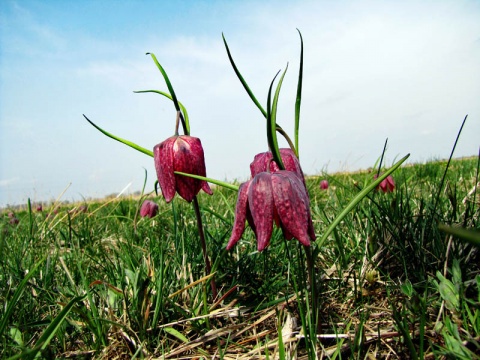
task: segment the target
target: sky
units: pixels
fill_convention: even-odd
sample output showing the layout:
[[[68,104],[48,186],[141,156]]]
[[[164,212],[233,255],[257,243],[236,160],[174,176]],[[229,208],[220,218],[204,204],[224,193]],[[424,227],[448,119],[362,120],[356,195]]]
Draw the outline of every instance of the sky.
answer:
[[[478,155],[480,140],[480,0],[426,1],[272,1],[230,1],[22,0],[0,0],[0,207],[25,203],[29,197],[32,202],[48,202],[60,196],[62,200],[75,201],[141,190],[147,173],[146,191],[151,191],[156,177],[153,159],[104,136],[85,121],[83,114],[105,130],[149,149],[174,134],[175,110],[171,101],[157,94],[135,94],[135,90],[168,90],[161,75],[147,52],[154,53],[167,72],[179,99],[188,109],[192,135],[200,138],[204,148],[208,176],[219,180],[244,181],[249,177],[249,166],[255,154],[268,150],[265,120],[247,95],[230,65],[222,39],[224,34],[236,63],[255,95],[265,107],[269,86],[276,73],[288,67],[280,95],[277,122],[293,137],[294,111],[300,52],[299,29],[304,39],[304,71],[299,153],[304,172],[309,175],[364,169],[376,164],[388,137],[385,165],[389,166],[409,152],[409,163],[448,158],[462,121],[468,113],[468,118],[454,156]]]

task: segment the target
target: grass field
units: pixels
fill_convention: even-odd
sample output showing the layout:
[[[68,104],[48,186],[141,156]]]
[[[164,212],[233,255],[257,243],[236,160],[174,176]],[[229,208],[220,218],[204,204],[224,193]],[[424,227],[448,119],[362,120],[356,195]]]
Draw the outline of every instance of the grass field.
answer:
[[[439,229],[439,225],[479,230],[478,157],[453,160],[447,170],[447,161],[434,161],[402,167],[393,174],[396,186],[394,192],[373,191],[350,212],[323,243],[318,242],[312,245],[314,272],[307,273],[305,248],[295,240],[285,241],[279,229],[275,229],[269,249],[257,253],[254,235],[250,228],[231,252],[225,250],[233,225],[236,191],[216,187],[213,196],[198,195],[213,275],[207,277],[193,207],[177,196],[170,205],[150,192],[142,197],[115,199],[78,204],[44,204],[42,211],[36,211],[36,204],[19,209],[4,209],[0,221],[0,358],[54,357],[87,359],[173,358],[188,359],[293,359],[365,359],[480,358],[480,259],[478,247],[447,231]],[[375,171],[307,177],[315,231],[319,239],[337,215],[373,178]],[[159,214],[153,218],[140,218],[139,209],[145,196],[159,204]],[[219,296],[213,299],[210,283],[214,277]],[[319,182],[328,179],[329,188],[321,191]]]

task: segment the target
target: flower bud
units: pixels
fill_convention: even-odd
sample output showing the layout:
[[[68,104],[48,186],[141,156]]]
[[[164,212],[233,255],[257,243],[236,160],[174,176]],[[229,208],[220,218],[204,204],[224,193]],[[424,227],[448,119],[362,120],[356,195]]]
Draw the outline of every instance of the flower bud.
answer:
[[[321,180],[320,185],[320,189],[323,190],[327,190],[329,186],[329,184],[327,180]]]
[[[158,211],[158,205],[154,202],[150,200],[145,200],[142,204],[140,211],[140,215],[143,217],[147,217],[152,218],[157,215]]]

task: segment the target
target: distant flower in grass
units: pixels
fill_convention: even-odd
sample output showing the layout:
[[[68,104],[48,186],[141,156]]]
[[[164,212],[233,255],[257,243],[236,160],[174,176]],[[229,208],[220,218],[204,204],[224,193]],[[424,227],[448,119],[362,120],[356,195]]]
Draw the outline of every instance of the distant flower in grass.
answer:
[[[329,186],[329,184],[327,180],[321,180],[320,183],[320,189],[323,190],[327,190]]]
[[[167,203],[171,201],[174,197],[176,192],[184,199],[188,202],[191,202],[201,189],[211,195],[212,191],[206,181],[196,179],[176,174],[173,172],[177,171],[205,177],[206,171],[203,148],[200,139],[191,136],[184,135],[180,136],[172,136],[154,147],[154,162],[160,187],[163,195]]]
[[[42,204],[38,204],[36,207],[36,211],[38,212],[42,212],[43,210]]]
[[[379,190],[380,190],[385,193],[392,192],[394,192],[393,191],[395,187],[395,183],[393,177],[390,175],[389,175],[378,185],[376,189]],[[379,177],[376,175],[375,174],[374,179],[376,179]]]
[[[273,154],[269,151],[267,152],[260,153],[255,156],[253,161],[250,165],[251,173],[252,178],[259,173],[267,171],[273,173],[280,170],[277,164],[273,160]],[[305,183],[303,171],[302,170],[298,159],[293,151],[289,148],[279,148],[281,158],[285,168],[285,170],[291,171],[297,174],[298,177]]]
[[[9,221],[10,224],[13,225],[17,225],[19,223],[19,219],[14,216],[15,217],[11,217]]]
[[[140,215],[143,217],[147,217],[152,218],[157,215],[158,211],[158,205],[154,202],[150,200],[145,200],[142,205],[140,211]]]
[[[246,219],[256,235],[258,251],[263,251],[269,244],[273,229],[273,221],[282,228],[285,238],[290,239],[295,238],[306,246],[310,246],[310,240],[316,239],[309,207],[310,201],[302,180],[292,171],[280,170],[274,173],[262,172],[258,173],[250,180],[240,185],[235,212],[235,219],[232,234],[227,245],[229,251],[243,235]]]
[[[9,212],[8,214],[8,218],[15,218],[15,216],[14,212]]]

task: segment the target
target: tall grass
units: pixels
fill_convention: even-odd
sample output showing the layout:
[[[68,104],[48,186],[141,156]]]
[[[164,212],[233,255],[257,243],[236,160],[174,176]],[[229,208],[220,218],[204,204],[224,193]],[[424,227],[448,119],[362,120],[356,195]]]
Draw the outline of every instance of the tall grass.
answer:
[[[226,252],[225,247],[231,232],[236,194],[232,190],[216,188],[212,197],[199,195],[208,249],[219,294],[218,299],[213,299],[205,267],[193,209],[183,201],[175,199],[170,205],[150,194],[159,203],[160,213],[152,219],[139,217],[140,198],[130,198],[89,202],[87,212],[79,211],[80,205],[58,205],[37,213],[30,207],[13,210],[20,223],[11,225],[7,208],[2,214],[0,234],[0,357],[5,358],[51,357],[112,358],[312,358],[435,358],[477,358],[480,351],[480,284],[478,247],[439,229],[438,224],[479,230],[479,194],[471,191],[478,182],[478,158],[453,160],[446,173],[446,161],[435,161],[403,167],[394,173],[396,188],[392,193],[373,192],[348,214],[321,246],[316,248],[315,269],[318,314],[312,312],[311,286],[306,269],[304,249],[297,242],[284,240],[281,231],[275,230],[269,248],[262,253],[257,253],[254,233],[249,228],[233,251]],[[316,233],[321,236],[338,213],[372,180],[376,170],[355,173],[312,176],[307,178]],[[328,190],[320,190],[319,181],[327,177],[331,185]]]

